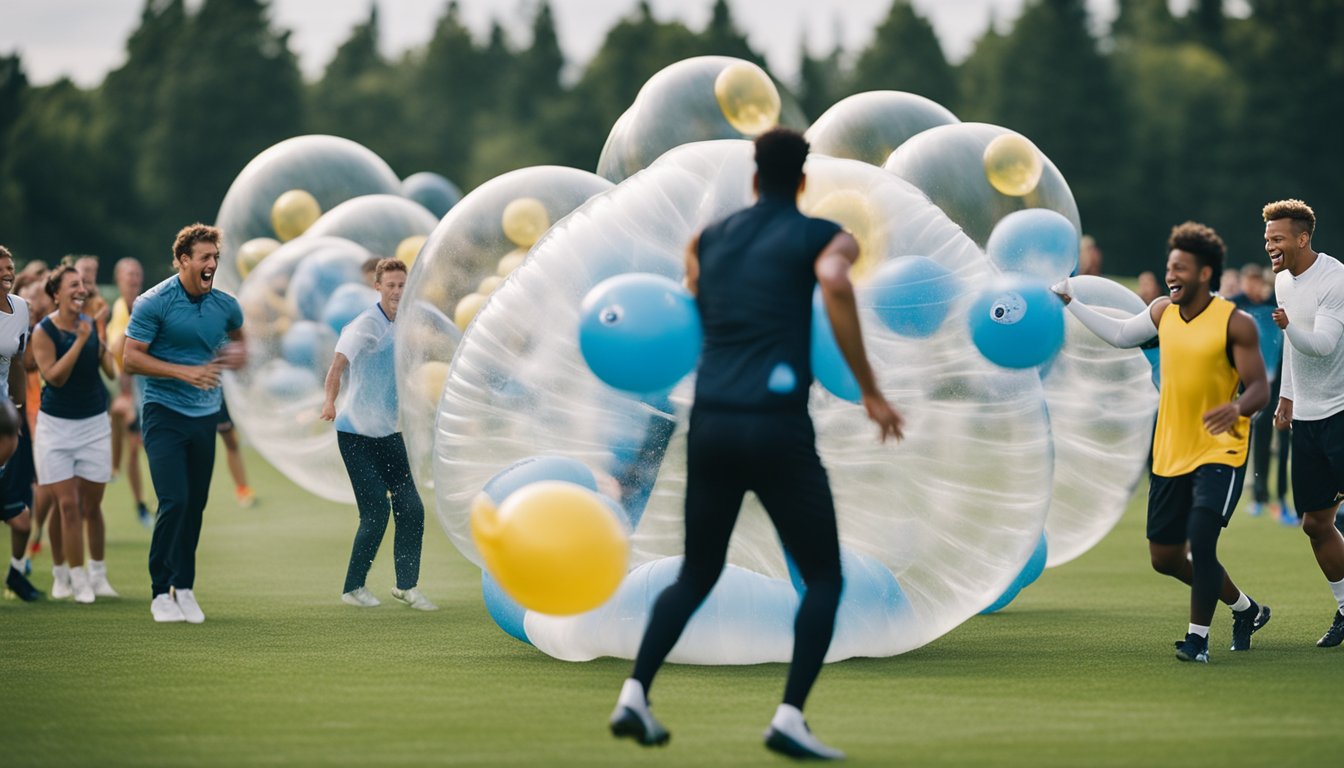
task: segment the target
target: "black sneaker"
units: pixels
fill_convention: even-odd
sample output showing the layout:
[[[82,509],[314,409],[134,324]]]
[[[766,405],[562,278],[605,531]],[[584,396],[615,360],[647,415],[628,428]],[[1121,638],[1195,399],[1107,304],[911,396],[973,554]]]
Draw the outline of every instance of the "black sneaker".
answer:
[[[8,571],[6,582],[6,588],[20,599],[26,602],[33,602],[42,598],[45,594],[35,588],[23,574],[11,566]]]
[[[1208,643],[1208,638],[1191,633],[1176,647],[1176,657],[1182,661],[1205,663],[1209,662]]]
[[[1250,607],[1243,611],[1233,611],[1233,623],[1231,651],[1240,651],[1251,650],[1251,635],[1268,623],[1271,617],[1271,609],[1266,605],[1260,605],[1252,601]]]
[[[1337,611],[1333,618],[1332,625],[1322,637],[1317,642],[1317,647],[1335,647],[1340,645],[1344,640],[1344,611]]]

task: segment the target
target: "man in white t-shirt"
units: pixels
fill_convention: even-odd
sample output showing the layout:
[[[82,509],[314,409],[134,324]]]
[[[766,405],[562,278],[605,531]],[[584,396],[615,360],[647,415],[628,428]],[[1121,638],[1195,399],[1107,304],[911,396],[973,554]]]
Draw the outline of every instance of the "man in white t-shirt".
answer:
[[[1338,606],[1330,627],[1316,645],[1330,648],[1344,643],[1344,538],[1335,526],[1335,514],[1344,495],[1344,342],[1344,265],[1329,255],[1312,250],[1311,239],[1315,225],[1314,211],[1302,201],[1290,199],[1270,203],[1263,208],[1265,248],[1276,276],[1275,289],[1278,305],[1272,317],[1286,335],[1280,401],[1274,417],[1278,429],[1292,428],[1292,483],[1294,502],[1320,568],[1327,579]]]
[[[32,483],[34,478],[31,441],[21,417],[15,428],[15,450],[0,466],[0,518],[11,530],[11,561],[5,578],[5,589],[28,603],[43,597],[25,577],[24,556],[31,529]],[[0,245],[0,399],[12,400],[19,414],[26,399],[27,378],[22,359],[29,335],[29,313],[27,303],[12,292],[16,274],[14,258],[8,249]]]
[[[424,521],[423,503],[411,474],[403,437],[397,428],[398,412],[395,372],[394,327],[407,275],[406,265],[395,258],[384,258],[376,265],[374,285],[381,300],[343,327],[325,383],[325,398],[321,418],[335,422],[338,446],[352,484],[359,513],[359,526],[350,558],[342,598],[345,603],[361,607],[374,607],[380,603],[364,584],[386,529],[390,515],[395,517],[394,556],[396,583],[391,596],[417,610],[438,610],[418,588]],[[339,402],[343,374],[348,377],[347,396]]]

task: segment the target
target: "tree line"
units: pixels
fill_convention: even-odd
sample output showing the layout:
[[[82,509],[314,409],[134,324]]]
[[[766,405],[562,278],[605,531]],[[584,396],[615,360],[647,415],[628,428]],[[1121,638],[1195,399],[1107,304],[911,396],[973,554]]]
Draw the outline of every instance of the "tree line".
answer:
[[[205,0],[193,12],[180,0],[146,0],[138,27],[126,42],[126,61],[90,90],[64,80],[38,87],[28,83],[20,55],[0,56],[0,239],[22,259],[54,260],[67,253],[99,253],[107,270],[119,256],[137,256],[154,275],[167,273],[170,237],[183,222],[212,220],[232,179],[254,155],[279,140],[303,133],[329,133],[357,140],[382,156],[401,175],[432,169],[467,189],[513,168],[548,163],[593,170],[608,130],[650,76],[669,63],[697,55],[731,55],[767,65],[735,24],[729,0],[717,0],[703,30],[655,19],[646,1],[608,31],[604,45],[569,83],[550,5],[544,0],[531,12],[529,40],[511,39],[498,20],[483,41],[469,33],[455,1],[446,2],[428,43],[391,59],[379,52],[380,22],[376,4],[339,48],[316,83],[303,79],[287,33],[271,23],[269,0]],[[1344,217],[1344,143],[1338,138],[1344,121],[1344,4],[1334,0],[1249,0],[1250,16],[1229,17],[1221,0],[1196,0],[1184,16],[1174,16],[1166,0],[1120,0],[1118,16],[1105,35],[1096,35],[1083,0],[1028,0],[1019,18],[992,21],[963,63],[949,64],[929,22],[906,0],[895,0],[865,50],[814,54],[801,40],[799,76],[782,84],[811,120],[848,94],[880,89],[914,92],[944,104],[964,120],[1001,124],[1029,136],[1060,168],[1077,198],[1085,230],[1104,248],[1107,273],[1132,274],[1164,265],[1166,231],[1186,218],[1205,221],[1225,235],[1234,265],[1262,258],[1259,209],[1266,201],[1294,196],[1307,200],[1323,219],[1318,245],[1328,250],[1334,222]]]

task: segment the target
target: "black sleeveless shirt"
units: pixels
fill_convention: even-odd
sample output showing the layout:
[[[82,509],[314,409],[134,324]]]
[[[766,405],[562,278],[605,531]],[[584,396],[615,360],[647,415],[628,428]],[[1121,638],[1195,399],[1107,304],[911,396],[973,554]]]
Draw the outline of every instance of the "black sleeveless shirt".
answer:
[[[701,233],[698,247],[699,273],[697,301],[701,315],[704,337],[697,377],[695,404],[697,408],[757,411],[806,409],[811,381],[810,350],[812,295],[817,283],[814,264],[819,254],[841,228],[833,222],[804,216],[791,198],[764,196],[756,204],[711,225]]]

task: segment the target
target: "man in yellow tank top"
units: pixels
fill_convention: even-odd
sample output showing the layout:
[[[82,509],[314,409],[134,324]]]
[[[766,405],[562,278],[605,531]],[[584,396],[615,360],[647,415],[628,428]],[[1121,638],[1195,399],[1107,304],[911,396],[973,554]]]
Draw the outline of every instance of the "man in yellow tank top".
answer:
[[[1270,620],[1270,608],[1256,603],[1237,588],[1217,559],[1216,542],[1236,506],[1244,484],[1250,417],[1267,403],[1269,389],[1254,320],[1227,300],[1213,294],[1211,286],[1219,285],[1225,254],[1224,242],[1210,227],[1189,221],[1172,229],[1165,281],[1170,294],[1156,298],[1145,312],[1126,320],[1104,315],[1070,298],[1066,281],[1055,288],[1073,315],[1102,339],[1118,347],[1137,347],[1158,338],[1161,384],[1150,481],[1147,531],[1152,567],[1191,586],[1190,623],[1185,640],[1177,642],[1177,657],[1184,661],[1208,662],[1208,631],[1219,599],[1233,608],[1232,651],[1249,650],[1251,635]]]

